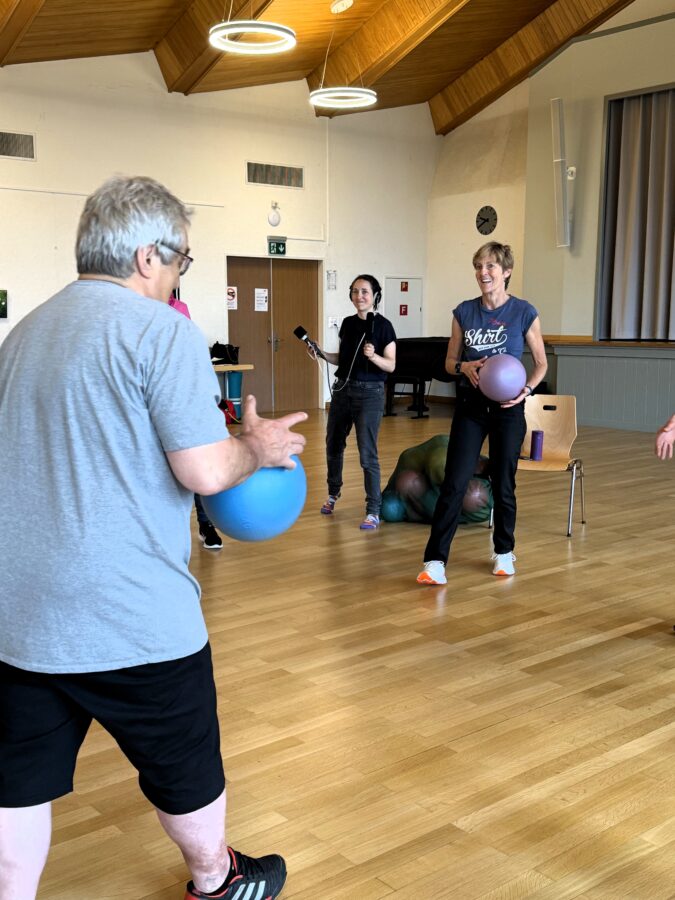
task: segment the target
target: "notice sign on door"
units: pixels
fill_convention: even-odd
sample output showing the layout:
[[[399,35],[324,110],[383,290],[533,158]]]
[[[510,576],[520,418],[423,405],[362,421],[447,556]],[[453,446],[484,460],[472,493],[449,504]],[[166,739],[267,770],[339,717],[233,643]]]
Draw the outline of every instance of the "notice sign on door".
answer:
[[[403,292],[408,292],[408,281],[401,281],[400,284],[400,291]]]
[[[406,304],[400,304],[399,309],[399,314],[401,317],[409,315],[408,314],[408,305]]]
[[[227,310],[237,310],[237,296],[238,290],[236,286],[227,286]]]
[[[256,288],[254,293],[255,311],[268,312],[268,289],[264,288]]]

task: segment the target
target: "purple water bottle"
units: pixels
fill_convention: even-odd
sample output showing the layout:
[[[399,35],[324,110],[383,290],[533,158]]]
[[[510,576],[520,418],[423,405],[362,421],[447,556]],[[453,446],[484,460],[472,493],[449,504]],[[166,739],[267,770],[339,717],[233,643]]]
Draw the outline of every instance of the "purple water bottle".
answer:
[[[534,461],[541,461],[543,457],[543,446],[544,432],[540,430],[533,430],[531,434],[531,438],[530,459]]]

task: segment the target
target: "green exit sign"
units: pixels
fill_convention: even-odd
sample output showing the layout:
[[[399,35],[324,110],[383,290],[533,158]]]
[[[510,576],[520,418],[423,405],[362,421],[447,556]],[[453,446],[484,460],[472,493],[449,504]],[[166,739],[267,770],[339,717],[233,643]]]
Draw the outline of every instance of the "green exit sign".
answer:
[[[272,238],[268,238],[268,255],[273,256],[286,256],[286,237]]]

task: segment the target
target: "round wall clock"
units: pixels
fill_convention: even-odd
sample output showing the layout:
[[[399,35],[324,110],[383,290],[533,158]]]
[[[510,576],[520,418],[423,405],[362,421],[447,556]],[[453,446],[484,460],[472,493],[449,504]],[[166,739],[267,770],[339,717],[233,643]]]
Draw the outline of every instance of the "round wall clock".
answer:
[[[485,205],[478,212],[476,218],[476,227],[479,233],[483,235],[489,235],[494,231],[497,225],[497,213],[493,206]]]

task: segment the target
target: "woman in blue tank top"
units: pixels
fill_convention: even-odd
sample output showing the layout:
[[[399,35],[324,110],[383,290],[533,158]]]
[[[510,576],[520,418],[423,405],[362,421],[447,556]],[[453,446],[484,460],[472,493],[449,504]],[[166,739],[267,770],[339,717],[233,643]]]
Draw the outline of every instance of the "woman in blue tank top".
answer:
[[[546,375],[547,363],[538,313],[532,305],[508,293],[507,289],[513,267],[513,256],[510,246],[490,241],[478,249],[472,261],[481,295],[459,304],[453,312],[452,330],[445,363],[448,373],[459,375],[456,406],[449,439],[444,478],[435,510],[430,537],[424,555],[424,567],[416,579],[421,584],[447,584],[445,569],[452,540],[458,524],[467,485],[474,472],[485,437],[489,436],[490,460],[489,470],[494,498],[493,575],[513,575],[516,513],[515,478],[519,454],[526,431],[524,402]],[[526,344],[532,355],[535,367],[519,396],[505,403],[492,402],[478,390],[480,370],[490,355],[507,353],[519,359]]]

